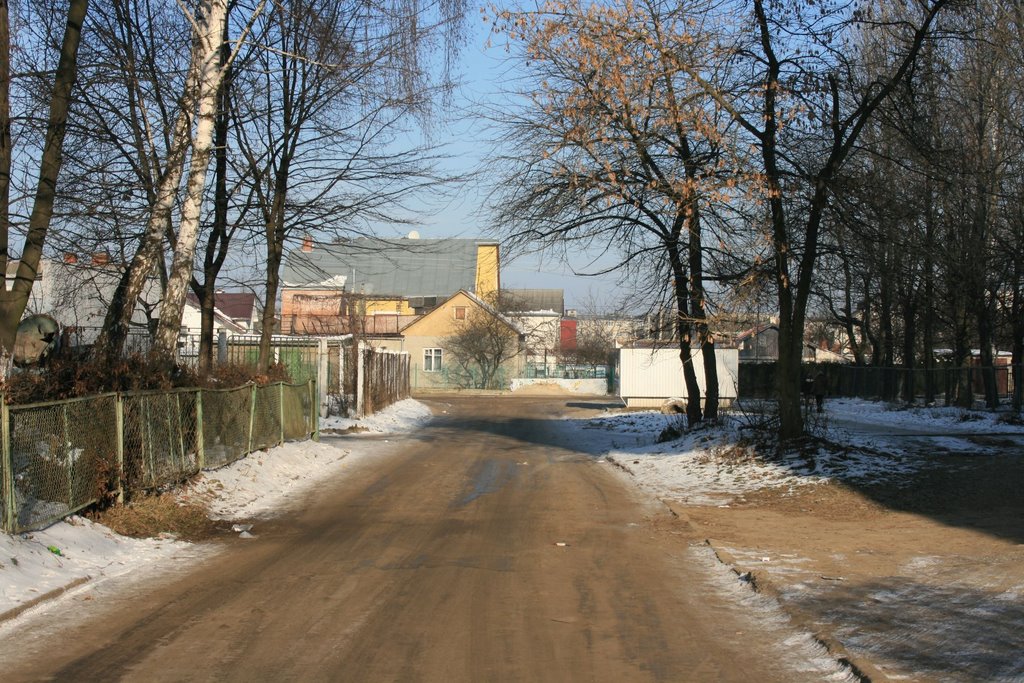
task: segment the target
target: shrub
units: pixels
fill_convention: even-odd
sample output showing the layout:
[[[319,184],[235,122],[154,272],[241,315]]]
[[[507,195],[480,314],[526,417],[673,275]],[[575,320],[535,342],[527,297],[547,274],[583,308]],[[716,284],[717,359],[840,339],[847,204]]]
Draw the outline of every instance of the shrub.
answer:
[[[148,390],[164,390],[183,387],[218,388],[242,386],[250,382],[262,384],[291,380],[286,367],[277,363],[264,373],[249,365],[231,364],[218,365],[210,373],[202,374],[195,368],[156,362],[141,354],[132,354],[112,362],[99,358],[53,358],[42,368],[12,371],[6,390],[8,403],[19,404],[74,398],[111,392],[122,392]]]
[[[196,541],[208,538],[217,531],[217,524],[209,518],[205,507],[195,503],[184,503],[177,500],[172,494],[164,493],[139,498],[126,505],[116,505],[103,510],[90,512],[87,516],[94,521],[104,525],[120,535],[138,538],[149,538],[165,534],[169,534],[183,540]]]

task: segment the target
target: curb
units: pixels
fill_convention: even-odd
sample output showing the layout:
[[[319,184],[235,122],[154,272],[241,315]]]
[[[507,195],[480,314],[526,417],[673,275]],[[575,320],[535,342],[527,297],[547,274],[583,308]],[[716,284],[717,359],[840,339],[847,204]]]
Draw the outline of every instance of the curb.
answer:
[[[769,575],[761,570],[745,571],[739,567],[738,561],[712,538],[705,538],[703,543],[711,549],[717,560],[727,567],[736,575],[737,579],[745,583],[755,592],[774,600],[781,610],[789,616],[797,627],[806,631],[839,662],[849,668],[851,673],[862,683],[882,683],[892,680],[870,661],[849,652],[841,642],[829,634],[820,631],[809,614],[785,604],[778,599],[779,591],[772,583]],[[667,501],[663,501],[672,513],[690,523],[684,512]]]
[[[27,611],[37,606],[42,603],[56,598],[71,590],[80,586],[91,580],[91,576],[84,576],[76,579],[64,586],[56,588],[32,599],[27,602],[0,613],[0,623],[12,620]]]

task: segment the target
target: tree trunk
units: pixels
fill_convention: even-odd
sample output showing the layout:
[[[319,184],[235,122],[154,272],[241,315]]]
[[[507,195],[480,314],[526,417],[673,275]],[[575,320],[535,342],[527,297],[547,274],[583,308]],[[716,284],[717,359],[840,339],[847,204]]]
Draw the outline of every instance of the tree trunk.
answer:
[[[283,260],[284,242],[286,234],[285,217],[286,200],[288,189],[288,176],[290,165],[286,152],[275,175],[274,195],[269,220],[266,227],[266,283],[263,316],[263,327],[261,334],[258,363],[260,368],[269,368],[271,363],[271,343],[276,324],[276,299],[280,285],[280,267]]]
[[[6,289],[6,274],[9,255],[10,203],[10,181],[12,162],[12,145],[10,111],[10,33],[8,0],[0,0],[0,272],[4,277],[4,289]]]
[[[978,335],[980,350],[980,362],[986,406],[993,410],[997,408],[999,402],[995,374],[995,367],[993,350],[992,311],[990,305],[984,304],[977,307],[977,315]]]
[[[174,360],[184,304],[192,276],[202,202],[211,155],[219,92],[224,70],[220,62],[220,50],[227,13],[227,0],[211,0],[202,34],[197,42],[197,48],[200,52],[199,67],[201,71],[198,101],[198,114],[186,190],[172,264],[169,273],[167,286],[161,307],[160,320],[151,353],[158,361],[169,363]]]
[[[968,345],[966,323],[966,309],[961,295],[957,297],[954,307],[954,319],[953,362],[956,373],[954,388],[954,401],[957,406],[968,408],[973,407],[973,391],[970,368],[967,367],[971,357],[970,350]]]
[[[934,257],[935,241],[934,237],[935,223],[935,212],[933,206],[933,194],[931,177],[927,175],[925,186],[926,205],[925,224],[924,267],[923,278],[924,296],[922,304],[922,317],[923,365],[925,373],[925,404],[929,405],[935,402],[936,391],[934,322],[935,318],[935,278]]]
[[[692,428],[700,422],[703,416],[700,399],[700,390],[693,362],[691,336],[692,338],[692,323],[688,308],[689,294],[687,290],[687,275],[680,257],[677,242],[671,241],[666,245],[673,278],[676,313],[676,328],[678,332],[679,356],[682,364],[684,384],[686,388],[686,411],[688,427]]]
[[[47,234],[52,217],[57,181],[63,158],[63,147],[70,105],[70,97],[77,75],[77,59],[82,27],[88,8],[88,0],[70,0],[51,97],[46,133],[41,157],[38,183],[28,223],[28,232],[14,282],[8,290],[6,284],[6,260],[9,235],[3,230],[4,264],[4,286],[0,296],[0,356],[4,359],[2,376],[6,379],[9,360],[15,341],[17,327],[23,314],[38,271]],[[9,110],[1,113],[0,128],[9,133]],[[3,30],[7,29],[7,3],[2,6]],[[6,87],[9,73],[0,73]],[[8,216],[5,212],[3,228],[7,227]],[[0,168],[0,173],[9,172],[9,161],[7,168]],[[4,141],[9,154],[9,139]]]
[[[215,132],[214,150],[215,158],[214,215],[210,233],[205,249],[203,263],[203,283],[193,281],[192,286],[201,304],[201,322],[199,352],[199,367],[202,372],[209,372],[213,365],[215,306],[218,274],[226,259],[232,231],[228,227],[227,149],[230,118],[230,97],[232,68],[229,62],[230,53],[228,21],[225,22],[220,53],[220,65],[225,71],[218,93],[218,109]]]
[[[903,314],[905,323],[903,341],[903,358],[904,378],[903,397],[906,403],[911,404],[915,401],[916,390],[915,373],[916,307],[910,296],[904,301]]]
[[[267,255],[267,270],[265,286],[265,299],[262,317],[262,324],[258,360],[258,368],[267,369],[272,363],[272,337],[276,330],[276,299],[280,284],[279,268],[281,260],[280,256],[273,256],[274,249],[268,244]]]
[[[861,336],[860,340],[856,332],[853,305],[853,279],[848,255],[844,247],[841,254],[842,267],[844,279],[844,326],[854,358],[854,362],[858,366],[866,365]]]
[[[696,332],[698,344],[701,351],[705,383],[704,420],[713,421],[718,420],[719,396],[717,365],[714,341],[707,324],[706,303],[706,292],[703,280],[703,252],[700,217],[697,201],[697,197],[694,192],[688,200],[687,230],[689,239],[687,247],[690,281],[690,310],[694,320],[693,328]],[[688,165],[688,173],[692,176],[696,176],[696,168]]]
[[[159,180],[154,203],[151,208],[145,232],[131,262],[120,278],[107,311],[102,329],[93,347],[110,361],[121,356],[138,300],[142,294],[147,281],[161,260],[163,237],[171,229],[171,218],[191,141],[190,132],[198,94],[202,63],[202,50],[198,42],[193,47],[188,74],[172,133],[164,171]]]
[[[886,258],[879,294],[880,301],[881,353],[881,357],[876,359],[875,365],[879,367],[883,374],[882,379],[881,395],[883,400],[890,401],[896,397],[896,391],[894,371],[894,336],[892,320],[893,316],[893,285],[891,275],[891,259]]]

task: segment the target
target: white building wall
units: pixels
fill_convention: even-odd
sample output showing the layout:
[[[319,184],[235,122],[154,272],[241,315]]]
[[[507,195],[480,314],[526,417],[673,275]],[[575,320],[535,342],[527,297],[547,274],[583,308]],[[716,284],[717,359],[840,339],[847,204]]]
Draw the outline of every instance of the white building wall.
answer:
[[[686,390],[683,378],[683,371],[678,349],[619,349],[619,396],[631,407],[647,407],[658,406],[667,398],[686,398]],[[736,398],[738,378],[738,351],[734,349],[717,349],[715,353],[717,362],[719,393],[720,399],[731,400]],[[703,394],[707,382],[704,375],[702,352],[696,351],[693,359],[697,380]]]

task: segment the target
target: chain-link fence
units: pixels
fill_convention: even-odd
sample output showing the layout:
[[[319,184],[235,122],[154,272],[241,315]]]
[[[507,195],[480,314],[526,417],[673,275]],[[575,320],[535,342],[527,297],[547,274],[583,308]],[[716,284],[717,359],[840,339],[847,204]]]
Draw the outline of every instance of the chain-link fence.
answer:
[[[184,480],[201,470],[223,466],[254,451],[318,435],[316,388],[312,381],[302,384],[251,385],[229,390],[186,390],[116,394],[11,407],[0,399],[2,443],[0,451],[0,524],[4,530],[13,533],[42,528],[107,497],[123,499],[137,492],[155,490]]]
[[[198,410],[201,399],[200,390],[181,390],[172,392],[138,392],[120,396],[122,419],[123,449],[123,467],[124,487],[129,490],[147,490],[176,483],[198,472],[200,466],[197,446]]]
[[[114,426],[119,422],[120,407],[117,395],[109,394],[88,398],[23,406],[3,406],[3,466],[3,529],[15,532],[47,525],[98,501],[118,474],[121,451]]]

